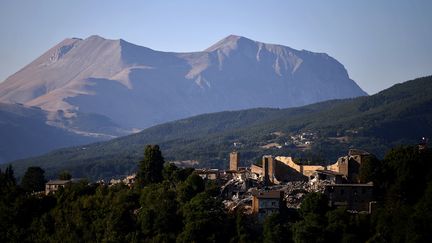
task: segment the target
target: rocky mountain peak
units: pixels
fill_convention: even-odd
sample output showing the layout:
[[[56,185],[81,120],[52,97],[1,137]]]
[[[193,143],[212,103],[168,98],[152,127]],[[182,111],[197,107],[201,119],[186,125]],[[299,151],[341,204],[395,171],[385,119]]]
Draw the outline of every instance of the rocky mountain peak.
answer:
[[[205,52],[211,52],[219,50],[225,52],[232,50],[246,48],[244,47],[249,47],[256,46],[258,42],[252,40],[245,37],[240,36],[236,35],[229,35],[210,47],[205,50]]]
[[[298,51],[285,46],[261,43],[238,35],[230,35],[208,48],[202,52],[178,53],[157,51],[130,43],[122,39],[112,40],[95,35],[82,39],[67,39],[52,48],[40,57],[0,84],[0,102],[15,103],[22,103],[28,106],[36,106],[48,111],[62,110],[72,118],[76,112],[103,115],[124,128],[143,128],[163,122],[203,113],[259,107],[289,107],[303,105],[325,100],[345,98],[366,95],[350,78],[342,65],[328,56],[305,51]]]

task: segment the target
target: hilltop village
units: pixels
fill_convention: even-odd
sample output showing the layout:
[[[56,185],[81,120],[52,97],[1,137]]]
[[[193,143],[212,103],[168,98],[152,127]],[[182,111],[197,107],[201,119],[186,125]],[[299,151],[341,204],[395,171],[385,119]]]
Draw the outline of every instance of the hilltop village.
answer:
[[[252,164],[248,167],[239,167],[242,155],[236,151],[229,153],[229,166],[228,170],[212,169],[196,169],[195,172],[203,179],[215,182],[220,188],[220,195],[226,208],[230,211],[239,210],[247,214],[257,215],[260,220],[273,213],[278,212],[284,208],[291,208],[298,209],[304,196],[308,193],[313,192],[324,193],[329,200],[329,206],[342,207],[353,213],[371,213],[375,204],[373,196],[373,183],[360,183],[359,176],[360,166],[363,160],[372,155],[364,151],[351,149],[346,156],[340,157],[335,163],[326,166],[320,165],[300,165],[294,162],[292,157],[267,155],[263,156],[261,165]],[[46,183],[45,194],[54,192],[68,184],[78,180],[51,180]],[[122,183],[130,187],[135,183],[136,173],[121,179],[113,179],[109,182],[110,186]],[[102,180],[97,183],[104,183]]]
[[[224,200],[225,207],[232,211],[242,207],[247,214],[257,214],[260,219],[264,219],[269,214],[280,211],[283,207],[290,208],[299,208],[302,199],[308,192],[318,192],[323,193],[328,197],[330,206],[343,207],[354,213],[361,212],[370,213],[376,203],[373,197],[373,183],[360,183],[359,176],[360,165],[364,159],[372,155],[364,151],[351,149],[346,156],[341,157],[333,164],[327,166],[317,165],[300,165],[295,163],[291,157],[266,155],[262,157],[262,165],[253,164],[249,167],[239,167],[241,157],[239,153],[235,151],[230,153],[230,161],[228,170],[208,169],[198,169],[197,172],[203,179],[216,181],[221,188],[221,196]]]

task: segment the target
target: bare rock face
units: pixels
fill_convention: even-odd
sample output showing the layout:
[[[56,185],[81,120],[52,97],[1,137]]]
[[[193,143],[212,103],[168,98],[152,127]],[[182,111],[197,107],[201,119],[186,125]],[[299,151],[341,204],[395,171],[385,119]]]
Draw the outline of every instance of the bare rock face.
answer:
[[[230,35],[202,52],[184,53],[174,53],[157,51],[129,43],[123,40],[108,40],[98,36],[92,36],[86,39],[66,39],[0,84],[0,102],[11,103],[21,103],[27,106],[34,106],[50,112],[62,112],[65,118],[75,119],[79,114],[94,114],[99,118],[104,117],[123,129],[144,128],[155,124],[203,113],[259,107],[278,107],[283,108],[303,105],[330,99],[339,99],[367,95],[348,75],[342,64],[326,54],[297,50],[284,46],[261,43],[243,37]],[[74,131],[86,131],[85,127],[75,126]]]

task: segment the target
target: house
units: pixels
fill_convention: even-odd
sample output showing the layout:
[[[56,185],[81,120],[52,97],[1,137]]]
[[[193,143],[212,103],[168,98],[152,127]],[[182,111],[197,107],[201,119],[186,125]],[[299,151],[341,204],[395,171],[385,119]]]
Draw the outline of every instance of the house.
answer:
[[[341,207],[345,207],[347,210],[355,212],[371,212],[370,204],[374,201],[373,192],[373,183],[368,183],[366,184],[335,184],[325,185],[324,194],[328,197],[330,206]]]
[[[67,184],[71,183],[71,180],[51,180],[47,182],[45,188],[45,194],[48,195],[50,193],[55,192],[61,187],[65,187]]]
[[[281,209],[283,205],[283,191],[259,191],[256,190],[252,191],[252,213],[258,215],[258,219],[263,221],[265,217],[271,214],[280,212]]]
[[[132,187],[136,180],[136,175],[134,172],[134,174],[126,176],[127,177],[123,179],[123,183],[128,186],[131,187]]]
[[[216,180],[220,178],[220,171],[217,169],[195,169],[196,172],[202,179],[206,180]]]
[[[120,183],[123,181],[120,179],[111,179],[109,183],[109,186],[112,186]]]

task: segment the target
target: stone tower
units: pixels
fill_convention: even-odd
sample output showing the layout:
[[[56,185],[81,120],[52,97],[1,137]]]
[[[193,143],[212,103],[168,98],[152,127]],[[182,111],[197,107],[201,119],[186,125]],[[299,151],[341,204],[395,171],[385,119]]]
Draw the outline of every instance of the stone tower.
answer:
[[[269,155],[266,155],[262,157],[262,166],[264,174],[264,182],[267,183],[274,183],[274,171],[275,167],[274,160],[273,156]]]
[[[238,170],[239,160],[240,162],[240,156],[238,152],[236,151],[234,151],[230,153],[230,161],[229,170],[236,171]]]

